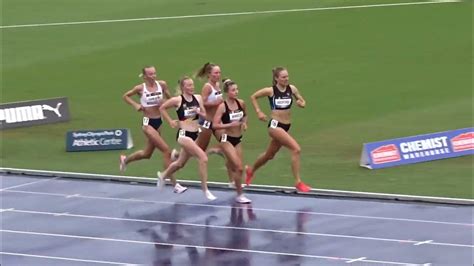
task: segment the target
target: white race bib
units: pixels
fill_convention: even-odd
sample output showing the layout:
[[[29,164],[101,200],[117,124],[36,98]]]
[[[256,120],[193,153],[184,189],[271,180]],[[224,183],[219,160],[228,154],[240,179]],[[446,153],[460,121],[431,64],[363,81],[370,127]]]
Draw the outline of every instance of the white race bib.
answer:
[[[239,121],[243,118],[244,114],[242,111],[238,111],[240,112],[230,113],[229,112],[229,117],[230,121]]]
[[[143,117],[143,126],[145,126],[149,125],[149,118],[147,117]]]
[[[196,108],[191,108],[193,109],[185,109],[184,112],[184,116],[187,118],[194,116],[195,116],[197,112],[195,111],[197,111]]]
[[[290,105],[292,101],[291,97],[286,99],[275,99],[275,105],[279,107],[286,107]]]
[[[270,128],[277,128],[278,126],[278,121],[273,119],[272,119],[270,123]]]
[[[227,134],[222,134],[220,142],[226,142],[227,140]]]
[[[208,129],[210,128],[211,124],[211,122],[206,120],[204,120],[202,127]]]

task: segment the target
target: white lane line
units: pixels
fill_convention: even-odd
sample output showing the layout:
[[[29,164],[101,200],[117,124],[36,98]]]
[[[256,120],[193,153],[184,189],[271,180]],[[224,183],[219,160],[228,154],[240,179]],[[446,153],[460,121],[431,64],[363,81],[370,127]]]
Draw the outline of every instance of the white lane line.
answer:
[[[421,223],[436,224],[473,227],[474,224],[449,222],[428,220],[411,219],[401,218],[388,217],[368,216],[345,214],[330,213],[318,212],[304,211],[290,210],[283,210],[263,208],[255,208],[254,206],[253,210],[257,211],[261,211],[283,213],[290,213],[294,214],[301,213],[312,215],[330,216],[352,218],[382,220],[409,222]],[[233,208],[246,210],[246,207],[236,207],[221,205],[217,205],[194,203],[173,202],[163,201],[146,200],[109,197],[91,196],[80,195],[76,197],[79,198],[105,200],[117,201],[136,202],[149,203],[160,204],[173,205],[194,206],[214,208],[232,209]],[[3,192],[12,193],[17,193],[32,194],[65,197],[69,194],[52,193],[42,192],[27,191],[17,190],[9,190]]]
[[[47,236],[58,237],[71,238],[93,240],[106,241],[127,243],[134,244],[159,245],[179,247],[190,247],[206,249],[219,250],[242,252],[251,253],[289,256],[311,258],[322,259],[341,260],[345,261],[352,260],[351,258],[338,257],[328,256],[314,255],[294,253],[290,253],[267,251],[247,249],[243,249],[220,247],[208,246],[192,245],[178,244],[163,242],[143,241],[122,239],[106,238],[95,237],[75,235],[59,234],[45,233],[29,231],[20,231],[0,229],[0,232],[19,234],[34,235]],[[367,260],[362,260],[362,262],[371,263],[381,263],[397,265],[414,265],[416,264],[409,263],[395,262],[389,261]]]
[[[470,199],[427,196],[421,196],[398,194],[377,193],[371,192],[337,190],[323,189],[311,189],[312,193],[315,193],[314,196],[320,195],[330,195],[348,197],[356,197],[382,199],[391,199],[389,200],[399,199],[403,201],[426,201],[434,203],[445,203],[464,204],[472,206],[474,205],[474,200]],[[0,167],[0,178],[3,173],[10,175],[31,175],[60,176],[66,178],[73,178],[87,179],[97,181],[104,180],[113,180],[129,182],[131,184],[136,184],[142,182],[155,185],[155,183],[152,178],[146,177],[132,176],[112,175],[93,173],[70,172],[52,171],[29,169],[7,168]],[[286,190],[295,191],[294,187],[270,185],[263,185],[255,184],[250,188],[260,188],[266,190]],[[200,186],[200,181],[193,180],[179,179],[178,181],[187,184],[192,184]],[[228,187],[228,183],[224,182],[215,182],[209,181],[208,184],[212,185]]]
[[[102,20],[84,21],[68,22],[46,23],[29,24],[15,25],[6,25],[0,26],[0,29],[17,28],[42,27],[51,26],[79,25],[84,24],[94,24],[107,23],[128,22],[145,21],[162,20],[183,19],[198,18],[215,17],[234,16],[238,16],[251,15],[264,14],[287,13],[297,12],[320,11],[329,10],[352,9],[386,7],[403,6],[418,5],[439,4],[457,2],[461,2],[457,0],[437,0],[433,1],[413,2],[380,4],[364,5],[342,6],[326,7],[312,8],[290,9],[275,10],[255,11],[236,12],[228,13],[199,14],[193,15],[168,16],[158,17],[133,18],[123,19]]]
[[[21,253],[17,253],[0,251],[0,254],[15,256],[29,257],[40,258],[58,260],[72,261],[81,262],[88,262],[101,264],[118,265],[136,265],[138,264],[118,263],[120,262],[102,261],[94,260],[80,259],[64,257],[50,256],[38,255]]]
[[[26,186],[39,183],[51,181],[57,179],[61,177],[55,177],[53,178],[43,179],[31,182],[21,184],[4,188],[0,189],[0,191],[3,191],[15,188],[23,187]]]
[[[67,195],[64,197],[69,198],[78,197],[81,195],[79,194],[74,194],[72,195]]]
[[[429,244],[433,243],[433,240],[428,240],[424,241],[418,242],[414,244],[416,246],[425,244]]]
[[[51,213],[52,215],[57,217],[62,216],[69,216],[69,212],[64,212],[62,213]]]
[[[416,245],[427,244],[441,246],[446,246],[463,247],[474,248],[474,245],[470,245],[449,243],[433,242],[433,240],[425,241],[405,240],[385,238],[369,237],[348,235],[332,234],[323,233],[303,232],[283,230],[265,229],[245,227],[224,226],[216,225],[211,225],[191,223],[175,222],[156,220],[150,220],[127,218],[122,218],[105,216],[85,215],[66,213],[45,212],[13,209],[8,212],[21,213],[45,215],[60,216],[81,218],[96,219],[120,221],[140,222],[158,224],[163,224],[187,226],[204,227],[223,229],[241,230],[263,232],[303,235],[328,237],[352,239],[377,241],[394,242],[404,244],[412,244]]]
[[[13,211],[14,209],[15,208],[10,208],[8,209],[0,209],[0,213],[9,211]]]
[[[359,257],[361,258],[357,258],[352,260],[346,261],[346,263],[351,263],[359,261],[362,261],[368,258],[366,257]]]

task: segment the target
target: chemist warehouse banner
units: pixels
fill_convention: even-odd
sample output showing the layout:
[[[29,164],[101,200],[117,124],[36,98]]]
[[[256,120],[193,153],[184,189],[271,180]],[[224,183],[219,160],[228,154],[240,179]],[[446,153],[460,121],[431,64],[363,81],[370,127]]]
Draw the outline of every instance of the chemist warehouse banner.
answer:
[[[474,154],[474,128],[466,128],[450,131],[409,137],[364,144],[360,164],[360,166],[372,169],[382,168],[428,161]]]

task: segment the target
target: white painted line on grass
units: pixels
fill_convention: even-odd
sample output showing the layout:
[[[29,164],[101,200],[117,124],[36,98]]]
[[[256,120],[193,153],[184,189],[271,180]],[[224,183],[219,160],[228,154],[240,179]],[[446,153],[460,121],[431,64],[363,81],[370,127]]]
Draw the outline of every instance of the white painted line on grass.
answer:
[[[102,264],[117,265],[138,265],[136,264],[132,264],[115,262],[105,261],[91,260],[83,259],[69,258],[65,257],[49,256],[39,255],[20,253],[8,252],[0,251],[0,254],[15,256],[39,258],[57,260],[71,261],[80,262],[86,262]]]
[[[250,253],[264,254],[271,255],[278,255],[300,257],[322,259],[333,259],[347,261],[353,259],[347,258],[330,256],[312,255],[307,254],[291,253],[277,252],[246,249],[228,248],[224,247],[206,246],[195,245],[179,244],[163,242],[142,241],[121,239],[107,238],[96,237],[75,235],[63,234],[57,234],[47,233],[28,231],[21,231],[0,229],[0,232],[18,234],[35,235],[79,239],[95,240],[104,241],[119,242],[133,244],[158,245],[170,246],[175,247],[190,247],[206,249],[219,250],[232,251]],[[360,262],[371,263],[401,265],[417,265],[412,263],[387,261],[369,260],[363,260]]]
[[[330,216],[352,218],[383,220],[397,221],[408,222],[425,223],[434,224],[451,225],[458,226],[468,226],[472,227],[474,224],[449,222],[428,220],[411,219],[401,218],[387,217],[367,216],[359,215],[343,214],[331,213],[315,212],[307,211],[285,210],[262,208],[255,208],[254,206],[253,210],[258,211],[263,211],[281,213],[292,213],[294,214],[301,213],[313,215]],[[230,209],[234,208],[241,209],[246,209],[246,207],[235,207],[223,205],[215,205],[200,203],[193,203],[173,202],[163,201],[145,200],[137,199],[133,200],[125,198],[106,197],[94,196],[89,196],[81,195],[76,197],[79,198],[105,200],[117,201],[136,202],[150,203],[172,205],[194,206],[215,208]],[[29,191],[13,190],[8,190],[3,193],[17,193],[32,194],[64,197],[68,194],[40,192]]]
[[[101,20],[85,21],[65,22],[47,23],[27,24],[13,25],[6,25],[0,26],[0,29],[19,28],[44,27],[51,26],[60,26],[73,25],[92,24],[126,22],[163,20],[182,19],[199,18],[213,17],[238,16],[264,14],[287,13],[298,12],[333,10],[369,8],[384,7],[403,6],[420,5],[437,4],[460,2],[456,0],[436,0],[432,1],[415,2],[395,3],[378,4],[366,5],[341,6],[327,7],[310,8],[292,9],[273,10],[257,11],[248,11],[242,12],[220,13],[204,14],[188,15],[170,16],[156,17],[135,18],[121,19]]]

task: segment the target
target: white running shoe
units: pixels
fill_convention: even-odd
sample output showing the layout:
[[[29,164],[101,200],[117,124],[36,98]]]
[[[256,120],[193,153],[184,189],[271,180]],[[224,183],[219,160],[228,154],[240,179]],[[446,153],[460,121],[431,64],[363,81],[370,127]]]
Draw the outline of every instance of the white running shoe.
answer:
[[[183,193],[189,188],[179,185],[181,184],[177,183],[174,188],[174,191],[172,192],[179,194]]]
[[[157,181],[156,185],[160,191],[161,190],[162,190],[165,184],[165,179],[161,172],[159,170],[157,173]]]
[[[119,168],[121,173],[125,172],[126,168],[126,160],[127,156],[122,154],[123,155],[120,155],[119,159],[120,163]]]
[[[180,153],[178,150],[174,149],[173,149],[171,153],[171,157],[170,158],[172,162],[176,161],[179,157]]]
[[[242,194],[238,196],[235,199],[235,200],[237,203],[246,204],[251,203],[251,200],[246,197],[244,197],[246,196]]]
[[[208,190],[206,190],[205,193],[206,198],[211,201],[215,200],[218,198],[216,197]]]

